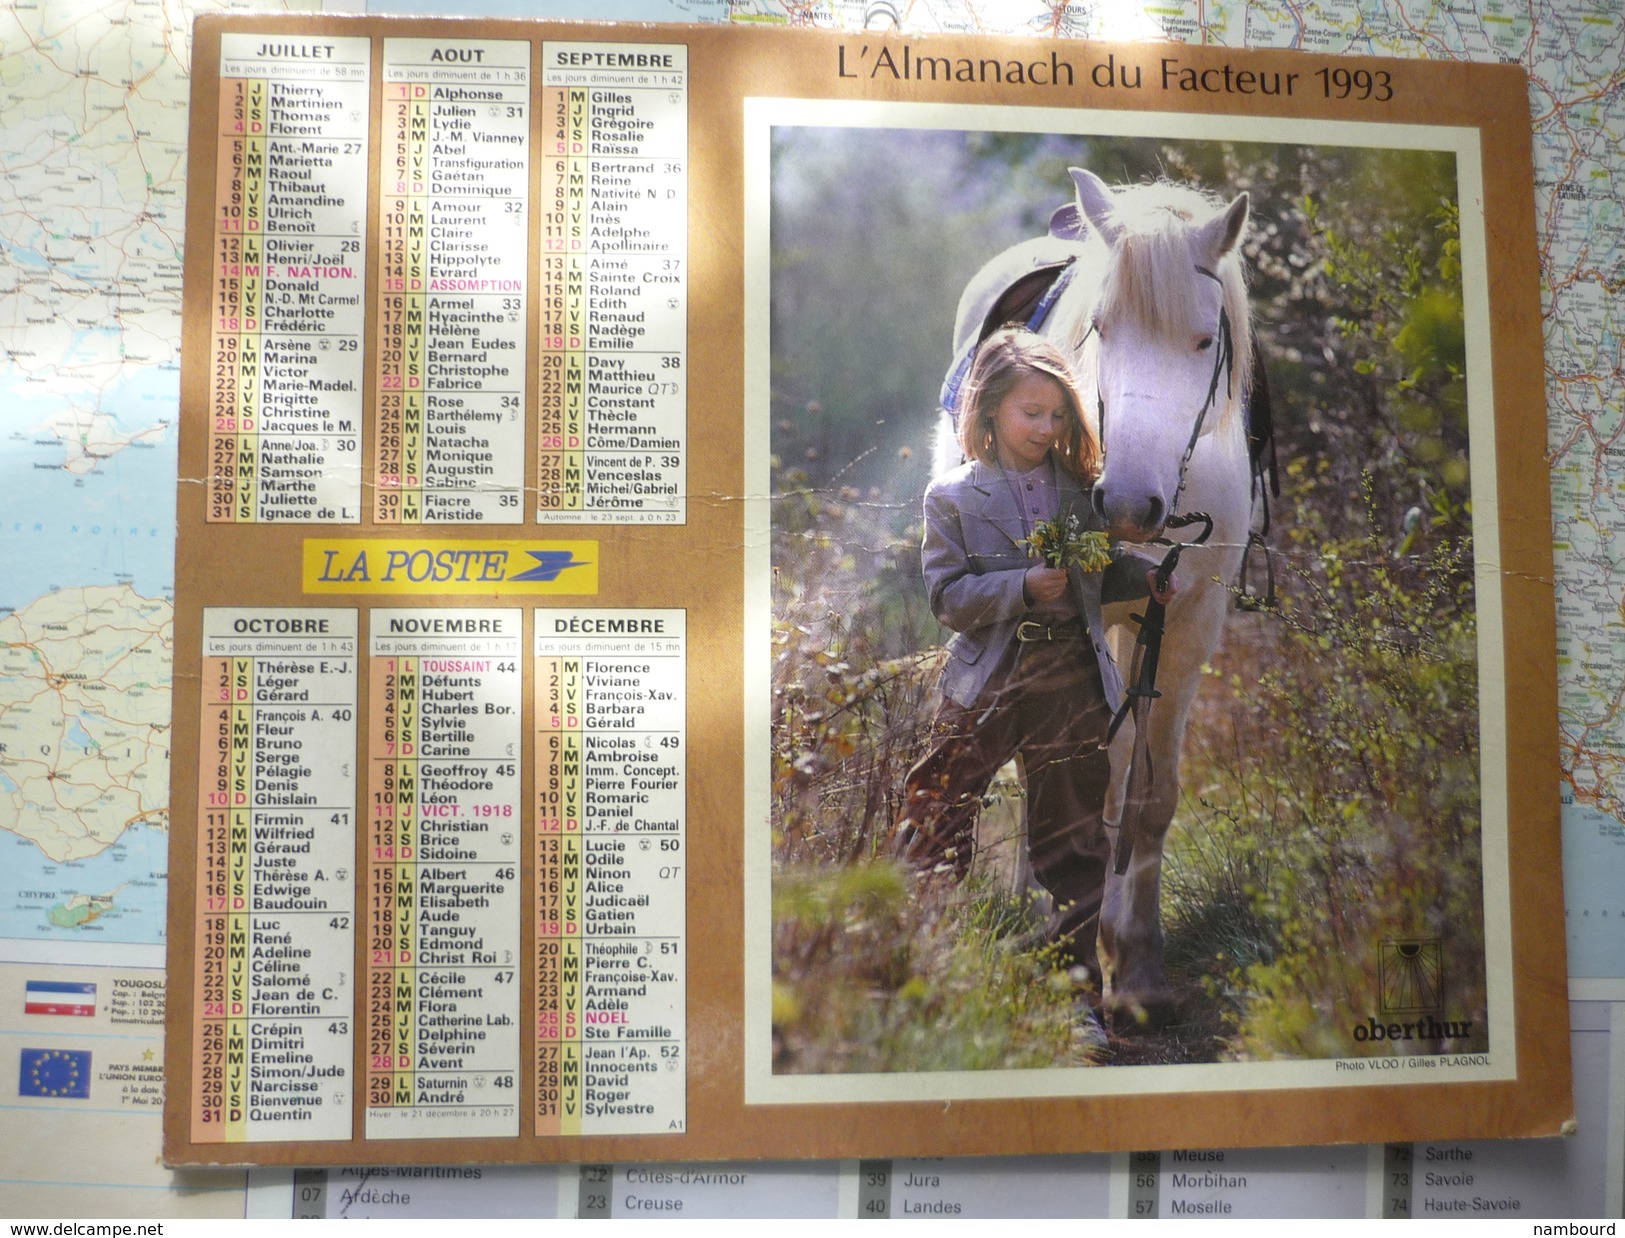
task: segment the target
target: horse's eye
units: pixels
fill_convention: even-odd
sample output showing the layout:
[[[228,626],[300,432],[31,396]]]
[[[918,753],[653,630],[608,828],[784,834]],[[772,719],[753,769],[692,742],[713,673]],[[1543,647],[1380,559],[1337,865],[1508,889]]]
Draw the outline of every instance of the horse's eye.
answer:
[[[1213,337],[1209,336],[1205,336],[1199,342],[1197,346],[1198,351],[1207,351],[1213,346]]]

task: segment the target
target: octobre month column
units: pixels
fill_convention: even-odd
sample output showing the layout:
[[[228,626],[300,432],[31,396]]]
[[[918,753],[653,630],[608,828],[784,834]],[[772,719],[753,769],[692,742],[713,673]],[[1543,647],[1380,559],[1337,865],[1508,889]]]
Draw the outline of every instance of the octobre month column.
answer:
[[[353,609],[207,608],[204,612],[199,773],[193,1037],[193,1139],[201,1144],[350,1138],[352,1120],[354,847],[357,615]]]

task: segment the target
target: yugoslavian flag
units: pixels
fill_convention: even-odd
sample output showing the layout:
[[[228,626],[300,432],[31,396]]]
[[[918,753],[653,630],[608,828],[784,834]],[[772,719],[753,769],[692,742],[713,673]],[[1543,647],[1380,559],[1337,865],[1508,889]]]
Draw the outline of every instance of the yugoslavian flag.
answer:
[[[27,980],[25,986],[25,1014],[89,1016],[95,1015],[96,989],[95,983],[75,983],[35,980]]]

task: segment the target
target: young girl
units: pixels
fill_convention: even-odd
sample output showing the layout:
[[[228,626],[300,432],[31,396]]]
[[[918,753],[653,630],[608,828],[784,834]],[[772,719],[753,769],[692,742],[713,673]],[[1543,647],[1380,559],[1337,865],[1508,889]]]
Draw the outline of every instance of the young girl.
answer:
[[[1025,765],[1029,856],[1036,877],[1055,898],[1049,933],[1100,992],[1096,938],[1110,845],[1101,822],[1110,769],[1104,745],[1108,723],[1122,696],[1122,681],[1104,643],[1102,602],[1146,597],[1156,569],[1131,552],[1113,550],[1114,563],[1102,573],[1046,566],[1022,544],[1042,521],[1074,517],[1080,530],[1100,529],[1089,498],[1101,459],[1066,360],[1050,341],[1025,329],[1004,328],[984,340],[967,382],[959,437],[967,462],[933,482],[924,498],[923,571],[932,610],[956,635],[949,645],[930,751],[908,774],[898,853],[918,866],[965,876],[972,858],[974,821],[994,772],[1019,753]]]

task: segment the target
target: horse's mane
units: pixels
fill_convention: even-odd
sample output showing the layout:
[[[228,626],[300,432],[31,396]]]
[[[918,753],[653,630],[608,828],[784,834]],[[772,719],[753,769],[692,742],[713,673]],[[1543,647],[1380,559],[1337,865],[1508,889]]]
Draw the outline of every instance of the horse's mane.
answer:
[[[1206,279],[1194,269],[1187,240],[1189,233],[1223,209],[1223,203],[1193,189],[1166,182],[1116,188],[1113,221],[1124,230],[1115,248],[1096,237],[1090,248],[1099,271],[1098,279],[1080,279],[1075,295],[1064,296],[1056,308],[1055,333],[1070,342],[1072,352],[1091,371],[1094,364],[1093,349],[1084,347],[1094,318],[1127,319],[1161,336],[1183,337],[1200,328],[1198,293]],[[1249,387],[1252,356],[1251,324],[1243,263],[1234,249],[1212,271],[1220,280],[1225,311],[1231,327],[1233,354],[1230,400],[1223,400],[1223,416],[1230,417]]]

